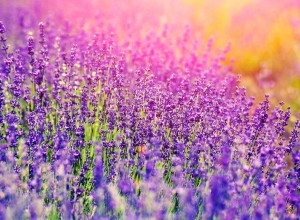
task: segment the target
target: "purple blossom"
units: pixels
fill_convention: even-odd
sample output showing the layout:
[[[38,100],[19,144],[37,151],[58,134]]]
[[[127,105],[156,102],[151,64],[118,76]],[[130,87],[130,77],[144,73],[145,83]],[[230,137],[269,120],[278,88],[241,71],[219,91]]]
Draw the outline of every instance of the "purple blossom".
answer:
[[[0,83],[0,212],[4,217],[11,209],[14,218],[72,218],[76,219],[157,218],[191,219],[200,218],[209,219],[294,218],[299,215],[299,134],[300,124],[297,120],[289,138],[289,119],[292,115],[292,109],[281,106],[273,108],[267,95],[262,103],[254,106],[254,98],[248,97],[246,89],[240,86],[238,77],[230,72],[229,67],[221,65],[227,50],[214,55],[212,51],[213,37],[204,48],[193,42],[192,29],[187,26],[182,35],[165,28],[160,31],[156,29],[143,34],[131,27],[120,31],[118,26],[104,24],[105,19],[96,19],[97,24],[78,27],[76,22],[64,21],[63,14],[59,23],[54,16],[38,24],[34,23],[41,19],[36,13],[28,14],[26,10],[14,19],[8,19],[7,14],[2,18],[7,21],[8,33],[0,21],[0,39],[2,45]],[[12,43],[8,51],[7,42]]]

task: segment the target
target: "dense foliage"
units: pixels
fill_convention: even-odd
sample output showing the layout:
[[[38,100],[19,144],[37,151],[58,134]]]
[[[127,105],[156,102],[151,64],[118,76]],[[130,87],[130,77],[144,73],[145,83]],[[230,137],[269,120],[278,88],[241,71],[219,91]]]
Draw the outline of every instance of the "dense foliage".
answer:
[[[290,116],[290,108],[284,108],[283,103],[271,110],[268,97],[257,106],[253,105],[253,98],[247,96],[244,88],[240,87],[237,76],[230,73],[230,68],[221,65],[228,48],[215,55],[211,54],[212,40],[207,43],[207,47],[200,52],[196,41],[191,41],[188,27],[181,36],[177,37],[168,32],[167,27],[161,31],[150,31],[145,35],[119,36],[113,27],[103,25],[98,33],[91,34],[83,29],[75,31],[69,23],[57,24],[49,20],[36,26],[15,31],[14,36],[9,36],[4,24],[0,21],[1,61],[0,106],[0,218],[18,219],[22,218],[77,219],[173,219],[275,219],[296,218],[300,216],[300,152],[297,138],[300,128],[300,121],[296,122],[290,136],[285,130]]]

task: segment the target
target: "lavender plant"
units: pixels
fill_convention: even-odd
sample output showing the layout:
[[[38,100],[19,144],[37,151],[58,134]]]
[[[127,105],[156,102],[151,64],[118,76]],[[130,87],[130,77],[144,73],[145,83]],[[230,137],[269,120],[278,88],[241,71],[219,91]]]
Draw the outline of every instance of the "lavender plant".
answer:
[[[20,24],[20,32],[10,36],[9,23],[0,22],[1,61],[0,82],[0,213],[1,219],[157,219],[295,219],[300,217],[300,155],[298,138],[300,122],[296,122],[290,136],[285,129],[291,116],[290,108],[285,108],[283,103],[271,110],[267,94],[264,101],[254,107],[254,99],[246,95],[246,90],[239,85],[238,77],[230,72],[230,67],[220,65],[228,49],[214,56],[211,52],[213,38],[209,41],[203,53],[186,30],[182,36],[174,36],[166,30],[160,32],[150,32],[144,37],[139,35],[125,40],[118,39],[117,31],[110,26],[103,25],[97,34],[83,30],[77,30],[68,23],[59,24],[51,20],[28,27]]]

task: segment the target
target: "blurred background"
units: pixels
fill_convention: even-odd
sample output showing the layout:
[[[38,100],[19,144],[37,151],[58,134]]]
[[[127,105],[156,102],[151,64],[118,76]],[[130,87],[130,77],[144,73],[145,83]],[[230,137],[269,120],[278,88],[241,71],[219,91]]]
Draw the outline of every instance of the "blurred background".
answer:
[[[16,15],[22,18],[23,25],[30,21],[26,20],[25,12],[34,10],[41,20],[52,14],[58,19],[60,15],[69,19],[71,23],[84,28],[91,28],[95,25],[101,25],[101,20],[107,20],[118,25],[121,33],[126,33],[129,24],[131,33],[147,31],[151,27],[160,27],[167,24],[175,30],[181,30],[188,27],[192,35],[200,41],[206,43],[213,35],[214,43],[214,48],[225,48],[227,44],[231,43],[230,50],[223,64],[232,65],[234,73],[242,75],[241,82],[248,90],[248,94],[256,97],[257,101],[263,99],[265,93],[270,94],[273,105],[282,100],[296,112],[300,112],[300,0],[294,0],[163,0],[125,0],[121,1],[101,0],[20,0],[16,1],[0,0],[0,20],[14,19]],[[16,6],[14,12],[11,7],[12,4]]]
[[[269,93],[274,104],[281,100],[283,100],[290,105],[296,111],[300,111],[300,22],[300,0],[234,0],[186,0],[187,4],[193,5],[193,16],[191,20],[193,27],[202,32],[206,36],[214,35],[216,47],[223,45],[228,41],[232,42],[230,54],[234,59],[233,72],[244,75],[241,79],[242,83],[247,87],[248,92],[259,98],[265,93]]]

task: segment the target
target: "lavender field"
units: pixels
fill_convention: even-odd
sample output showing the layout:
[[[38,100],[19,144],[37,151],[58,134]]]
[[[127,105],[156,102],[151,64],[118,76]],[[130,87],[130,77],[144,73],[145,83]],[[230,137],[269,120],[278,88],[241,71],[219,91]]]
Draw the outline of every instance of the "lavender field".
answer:
[[[0,17],[0,219],[188,219],[300,219],[300,152],[298,136],[300,129],[299,116],[282,101],[276,106],[270,103],[270,97],[266,94],[263,101],[257,104],[240,82],[240,76],[234,73],[230,64],[223,62],[229,58],[230,45],[215,49],[214,38],[198,40],[193,34],[193,28],[187,25],[141,25],[139,21],[111,20],[103,13],[98,14],[92,23],[90,19],[72,20],[62,11],[47,14],[43,8],[35,9],[12,2],[4,1]]]

